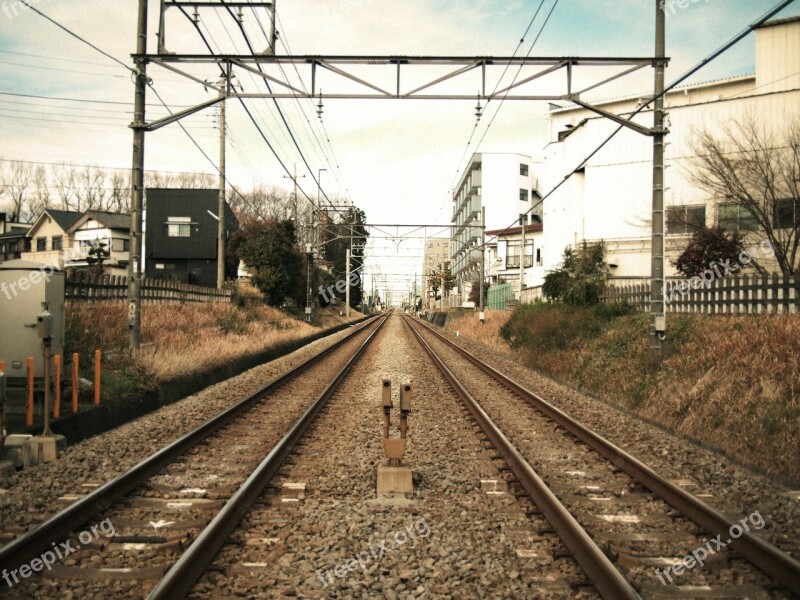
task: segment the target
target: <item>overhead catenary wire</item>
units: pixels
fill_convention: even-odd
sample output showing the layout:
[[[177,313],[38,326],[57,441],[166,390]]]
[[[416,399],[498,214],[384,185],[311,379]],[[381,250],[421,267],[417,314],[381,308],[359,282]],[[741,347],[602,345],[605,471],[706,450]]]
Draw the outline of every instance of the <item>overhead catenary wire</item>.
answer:
[[[754,30],[795,1],[793,0],[783,0],[754,22],[688,70],[671,83],[665,87],[663,91],[650,97],[633,111],[627,120],[632,121],[634,117],[643,111],[658,99],[664,96],[738,43]],[[618,125],[616,129],[584,158],[579,164],[562,178],[559,182],[524,213],[525,217],[565,184],[569,179],[577,173],[615,137],[626,126]],[[472,251],[479,249],[483,250],[491,242],[496,240],[510,229],[517,226],[519,220],[515,219],[511,224],[479,245],[475,246]]]
[[[473,139],[480,123],[476,122],[472,130],[464,151],[457,164],[457,169],[449,189],[453,189],[458,179],[458,177],[462,169],[461,165],[468,153]],[[511,58],[513,60],[524,43],[526,37],[530,31],[535,21],[544,5],[545,0],[541,0],[539,5],[529,23],[514,51]],[[512,63],[511,59],[506,65],[496,84],[492,93],[487,100],[487,104],[484,107],[484,112],[499,88],[501,83]]]

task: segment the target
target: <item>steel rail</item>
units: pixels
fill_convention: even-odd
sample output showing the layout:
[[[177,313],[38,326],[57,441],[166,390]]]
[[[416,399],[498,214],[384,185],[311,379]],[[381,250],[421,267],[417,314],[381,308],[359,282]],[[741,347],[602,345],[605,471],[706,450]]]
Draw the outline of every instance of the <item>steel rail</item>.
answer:
[[[562,540],[602,597],[609,599],[639,599],[640,595],[621,574],[564,505],[557,498],[529,464],[491,419],[415,328],[410,318],[404,318],[405,322],[487,436]]]
[[[202,575],[225,543],[296,445],[347,375],[351,367],[361,356],[389,317],[384,315],[383,319],[320,395],[282,439],[275,446],[191,545],[172,566],[148,596],[148,600],[170,600],[184,597]]]
[[[63,539],[92,519],[95,515],[132,491],[153,475],[171,463],[181,455],[241,415],[266,396],[337,349],[369,325],[372,320],[368,320],[347,336],[273,380],[260,389],[140,462],[130,469],[95,490],[0,549],[0,570],[16,568],[38,556],[55,542]]]
[[[737,527],[741,530],[741,524],[706,503],[692,494],[661,476],[650,467],[632,456],[616,445],[593,431],[534,393],[457,345],[425,323],[420,322],[425,328],[476,366],[529,403],[532,407],[580,440],[712,535],[720,535],[740,555],[800,597],[800,563],[773,545],[752,533],[745,531],[738,537],[731,536],[731,528]]]

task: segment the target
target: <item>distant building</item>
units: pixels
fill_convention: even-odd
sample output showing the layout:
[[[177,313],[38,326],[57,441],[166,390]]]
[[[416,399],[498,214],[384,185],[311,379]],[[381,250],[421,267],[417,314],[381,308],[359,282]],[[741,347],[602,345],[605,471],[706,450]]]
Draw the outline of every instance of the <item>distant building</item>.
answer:
[[[487,283],[494,285],[502,281],[519,286],[521,261],[523,256],[525,262],[523,288],[539,286],[543,284],[545,274],[544,263],[543,232],[543,225],[539,223],[525,226],[525,250],[521,253],[522,241],[522,226],[503,230],[490,230],[486,232],[487,240],[487,260],[486,273]]]
[[[50,265],[60,268],[64,268],[65,256],[65,251],[72,248],[72,237],[66,232],[74,222],[83,215],[79,212],[47,209],[36,219],[26,235],[29,241],[30,246],[28,250],[21,253],[21,259],[27,261]]]
[[[483,254],[478,248],[481,238],[481,209],[486,208],[486,230],[497,230],[514,225],[541,223],[541,207],[533,208],[539,199],[537,178],[533,172],[539,168],[528,155],[516,154],[475,153],[454,192],[450,255],[458,292],[467,297],[473,282],[477,280],[480,261]]]
[[[439,282],[439,295],[444,296],[443,281],[442,279],[445,269],[450,266],[451,261],[450,254],[450,238],[430,238],[425,241],[423,264],[423,272],[424,304],[426,308],[430,308],[434,306],[436,299],[433,295],[431,280],[437,278]]]
[[[26,236],[30,228],[30,224],[22,224],[10,222],[6,213],[0,212],[0,263],[10,260],[20,259],[23,252],[27,252],[30,248],[30,244],[29,240]]]
[[[755,31],[755,74],[677,88],[665,95],[669,132],[665,151],[666,263],[667,276],[675,273],[669,259],[675,259],[686,246],[691,236],[699,227],[720,225],[746,234],[754,228],[754,219],[744,208],[723,197],[712,197],[691,183],[686,172],[692,168],[690,142],[697,131],[707,128],[715,132],[730,124],[753,118],[767,130],[779,130],[789,119],[800,117],[800,16],[768,22]],[[653,142],[651,138],[624,128],[613,140],[586,162],[585,166],[544,201],[544,217],[548,225],[544,233],[545,254],[544,267],[549,270],[558,268],[567,245],[574,247],[582,241],[605,241],[608,251],[607,260],[614,276],[649,277],[651,269],[651,249]],[[540,175],[543,190],[553,189],[618,126],[614,123],[579,106],[556,107],[549,113],[550,139],[545,151],[545,161]],[[648,94],[598,103],[603,110],[628,117]],[[800,220],[800,211],[786,199],[787,227],[795,226]],[[634,118],[638,124],[653,127],[653,112],[649,108]]]
[[[106,274],[126,276],[130,257],[130,230],[131,218],[130,214],[125,214],[96,211],[88,211],[81,216],[65,231],[73,240],[72,250],[68,252],[63,265],[67,268],[79,268],[88,266],[87,258],[92,247],[101,244],[108,253],[108,257],[103,264],[103,269]]]
[[[146,196],[145,242],[143,252],[146,277],[172,280],[215,288],[217,282],[218,190],[178,189],[148,189]],[[226,240],[238,227],[238,222],[230,208],[226,204]],[[232,268],[226,268],[226,278],[237,278],[237,268],[234,264]]]

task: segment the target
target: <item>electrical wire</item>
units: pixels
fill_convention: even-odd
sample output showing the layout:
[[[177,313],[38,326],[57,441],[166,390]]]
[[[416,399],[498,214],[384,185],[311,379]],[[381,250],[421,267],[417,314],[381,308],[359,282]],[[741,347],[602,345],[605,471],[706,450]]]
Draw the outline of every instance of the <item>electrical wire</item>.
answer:
[[[462,170],[461,165],[468,152],[475,134],[480,124],[476,121],[475,125],[472,130],[464,151],[457,164],[458,167],[449,188],[453,189],[458,179],[459,174]],[[524,43],[526,37],[544,5],[545,0],[541,1],[516,47],[511,58],[513,60]],[[484,110],[489,104],[499,88],[501,83],[512,63],[511,59],[506,65],[503,72],[498,80],[492,93],[487,100]]]
[[[654,102],[664,96],[732,47],[769,19],[791,4],[795,0],[783,0],[760,18],[702,60],[664,88],[659,94],[655,94],[631,113],[627,120],[630,121]],[[570,172],[549,191],[543,196],[524,213],[525,217],[554,193],[574,175],[578,172],[626,126],[620,125]],[[474,247],[471,251],[484,249],[488,243],[497,239],[511,228],[515,227],[519,220],[515,221],[482,244]]]

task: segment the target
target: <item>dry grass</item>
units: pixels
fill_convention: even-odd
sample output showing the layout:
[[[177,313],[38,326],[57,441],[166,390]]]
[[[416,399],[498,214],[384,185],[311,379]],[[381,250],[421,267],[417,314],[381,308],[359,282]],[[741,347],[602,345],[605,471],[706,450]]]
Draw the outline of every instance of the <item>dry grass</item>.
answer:
[[[274,308],[261,305],[249,305],[241,307],[223,303],[148,304],[142,307],[142,349],[131,362],[122,354],[108,366],[133,371],[155,383],[171,380],[265,350],[272,347],[316,333],[319,329]],[[124,303],[107,303],[97,304],[75,303],[67,305],[67,350],[89,353],[96,347],[106,351],[125,348],[127,328]],[[343,318],[329,314],[325,318],[326,326],[344,322]],[[350,319],[356,319],[361,315],[353,311]]]
[[[465,313],[455,319],[448,319],[445,329],[452,332],[491,347],[500,354],[511,355],[512,351],[510,345],[500,337],[500,330],[508,321],[512,313],[508,311],[486,310],[485,315],[486,319],[483,325],[480,324],[477,313]]]
[[[664,422],[681,434],[700,439],[757,468],[767,475],[800,481],[800,347],[800,318],[793,316],[751,317],[694,317],[691,324],[692,335],[679,352],[668,358],[662,366],[658,384],[654,386],[641,410],[643,414]]]
[[[733,316],[671,315],[669,345],[662,364],[656,368],[648,358],[648,315],[610,311],[606,308],[582,309],[529,305],[516,312],[504,330],[520,362],[602,396],[658,422],[681,435],[697,439],[772,477],[800,482],[800,316]],[[447,326],[492,348],[509,347],[496,332],[501,327],[478,330],[464,318]]]

